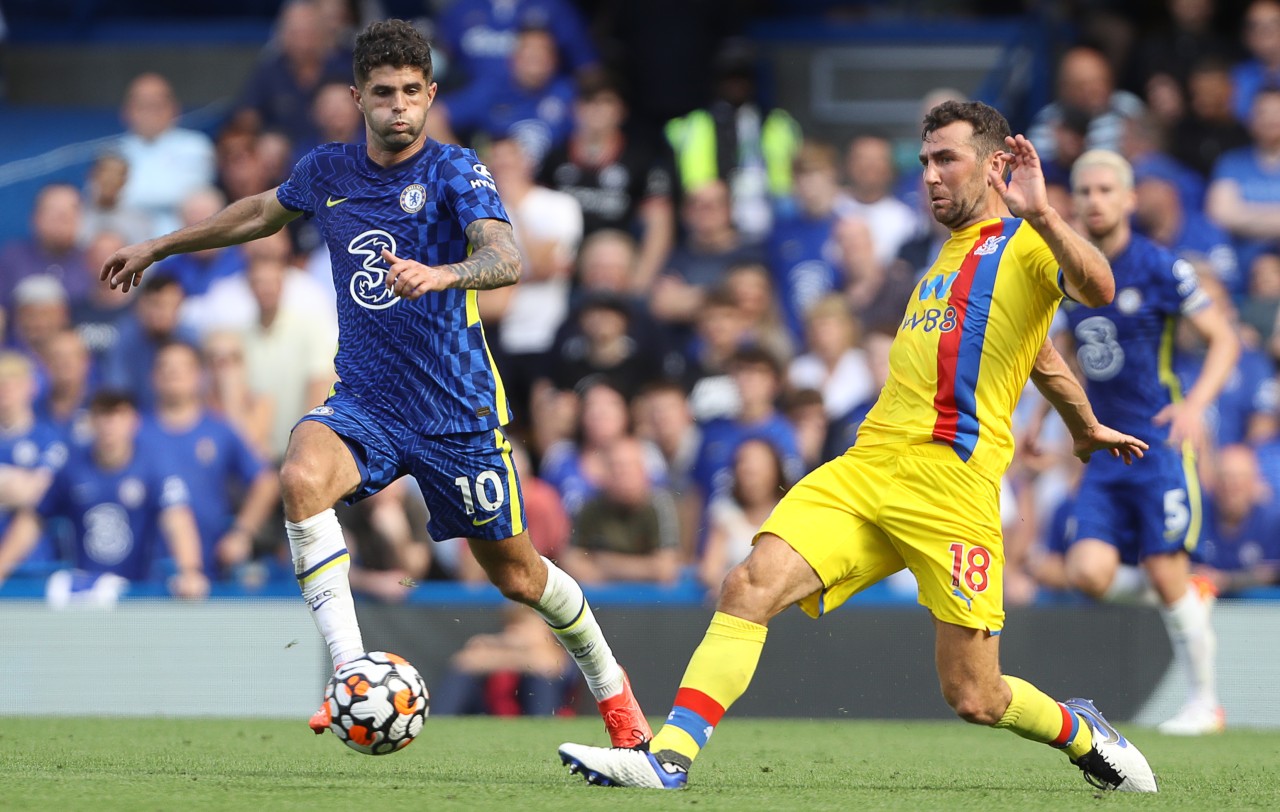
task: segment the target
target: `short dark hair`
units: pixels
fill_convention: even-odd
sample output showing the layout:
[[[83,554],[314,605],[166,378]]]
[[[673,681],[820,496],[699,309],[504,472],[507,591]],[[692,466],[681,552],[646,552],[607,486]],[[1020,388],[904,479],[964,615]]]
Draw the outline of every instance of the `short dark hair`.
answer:
[[[155,361],[163,353],[175,348],[186,350],[194,357],[198,366],[203,368],[205,364],[205,357],[201,349],[191,342],[178,338],[171,338],[162,341],[155,349],[153,360],[153,366]]]
[[[973,130],[971,141],[975,148],[979,159],[984,159],[998,151],[1003,151],[1006,146],[1004,139],[1012,134],[1007,119],[996,109],[982,102],[966,102],[948,100],[932,108],[923,119],[922,140],[932,133],[950,124],[963,121],[969,123]]]
[[[112,413],[122,408],[126,408],[136,410],[137,406],[134,397],[128,391],[120,390],[103,389],[93,395],[88,405],[88,412],[92,415],[100,415]]]
[[[396,68],[415,67],[420,68],[428,84],[433,80],[433,65],[430,45],[418,30],[409,22],[398,19],[372,22],[356,38],[353,60],[353,71],[357,86],[363,85],[372,71],[378,67],[389,66]]]
[[[737,348],[730,357],[727,365],[731,373],[742,368],[767,368],[774,376],[780,380],[783,372],[781,364],[773,354],[759,346],[751,344]]]

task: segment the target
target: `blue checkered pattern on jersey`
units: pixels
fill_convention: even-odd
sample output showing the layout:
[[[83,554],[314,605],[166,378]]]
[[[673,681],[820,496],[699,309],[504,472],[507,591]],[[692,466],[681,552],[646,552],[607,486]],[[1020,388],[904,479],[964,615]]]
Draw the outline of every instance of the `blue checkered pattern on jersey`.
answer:
[[[385,247],[398,256],[434,266],[460,262],[470,253],[465,228],[479,218],[509,221],[489,172],[471,150],[429,141],[416,156],[386,169],[369,160],[364,145],[326,144],[305,155],[276,194],[283,206],[314,218],[329,248],[336,292],[340,337],[335,367],[345,387],[379,412],[420,436],[480,431],[498,427],[509,420],[509,410],[497,370],[493,367],[474,303],[467,305],[474,292],[454,290],[432,293],[410,302],[390,295],[385,286],[387,264],[380,254]]]

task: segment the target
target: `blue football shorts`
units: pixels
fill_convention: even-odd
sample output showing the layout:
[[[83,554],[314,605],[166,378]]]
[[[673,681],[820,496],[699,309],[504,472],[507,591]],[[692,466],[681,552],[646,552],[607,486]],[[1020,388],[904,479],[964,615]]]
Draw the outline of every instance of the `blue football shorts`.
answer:
[[[1122,563],[1136,564],[1150,555],[1195,551],[1202,530],[1203,510],[1193,454],[1163,447],[1153,447],[1131,466],[1124,466],[1120,461],[1098,455],[1086,467],[1075,505],[1076,527],[1075,540],[1098,539],[1119,548]]]
[[[435,540],[461,537],[485,540],[502,540],[522,533],[526,524],[518,474],[512,461],[510,444],[501,429],[443,435],[419,435],[365,405],[351,393],[340,390],[299,420],[322,423],[334,431],[347,445],[359,469],[362,483],[345,500],[349,505],[378,492],[403,475],[413,476],[420,486],[429,511],[428,531]]]

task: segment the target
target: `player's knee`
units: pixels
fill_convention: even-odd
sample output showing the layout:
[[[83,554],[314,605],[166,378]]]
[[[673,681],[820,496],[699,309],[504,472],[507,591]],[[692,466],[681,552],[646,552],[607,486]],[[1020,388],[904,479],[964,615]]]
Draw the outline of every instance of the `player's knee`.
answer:
[[[537,574],[529,567],[505,566],[490,573],[492,583],[496,586],[503,596],[510,600],[527,605],[534,605],[541,599],[544,586],[539,586]]]
[[[329,489],[329,474],[318,465],[306,460],[289,459],[284,462],[280,470],[281,495],[286,507],[290,509],[297,507],[301,508],[316,502],[316,512],[331,506],[333,499],[322,505],[324,491]]]
[[[1093,598],[1101,598],[1106,592],[1115,574],[1102,567],[1093,566],[1086,562],[1079,562],[1073,565],[1069,561],[1067,571],[1068,581],[1073,588]]]
[[[977,725],[990,726],[999,722],[1003,713],[1003,709],[998,707],[998,702],[984,691],[980,691],[975,688],[962,688],[951,692],[944,691],[944,696],[957,715],[966,722]]]
[[[724,579],[718,604],[718,610],[758,623],[765,623],[782,608],[773,606],[768,585],[761,581],[748,562],[743,562],[732,568]]]

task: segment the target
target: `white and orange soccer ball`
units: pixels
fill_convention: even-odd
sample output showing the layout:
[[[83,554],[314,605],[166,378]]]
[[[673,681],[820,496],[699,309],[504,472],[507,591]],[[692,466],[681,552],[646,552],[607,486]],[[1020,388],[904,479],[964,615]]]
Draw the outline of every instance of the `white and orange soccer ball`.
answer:
[[[429,710],[429,697],[425,684],[417,670],[403,658],[392,653],[375,651],[341,665],[329,681],[325,694],[331,717],[330,730],[349,747],[361,753],[372,755],[383,755],[403,749],[419,735]]]

